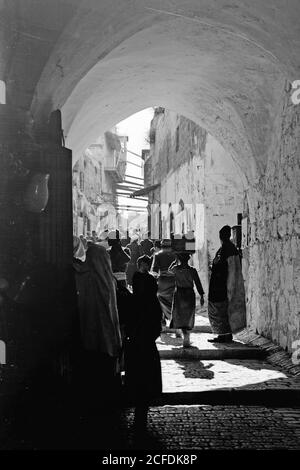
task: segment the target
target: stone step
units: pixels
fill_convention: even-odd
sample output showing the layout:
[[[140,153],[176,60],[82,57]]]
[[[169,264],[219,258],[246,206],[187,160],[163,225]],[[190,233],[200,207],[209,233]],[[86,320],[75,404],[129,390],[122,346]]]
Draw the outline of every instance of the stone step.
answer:
[[[188,392],[162,393],[158,399],[154,399],[150,402],[150,406],[154,407],[165,406],[180,406],[203,405],[219,405],[230,406],[234,405],[241,406],[266,406],[270,408],[295,408],[299,409],[300,397],[300,390],[281,388],[277,389],[253,390],[221,389],[212,391]],[[128,408],[134,406],[134,402],[127,398],[122,397],[121,402],[123,407]]]
[[[210,325],[196,325],[193,329],[193,333],[212,333],[212,331]],[[175,334],[176,333],[176,329],[171,328],[167,327],[164,329],[164,333],[171,333]]]
[[[192,347],[188,348],[182,348],[183,342],[182,338],[176,338],[174,333],[163,332],[156,342],[161,360],[162,359],[180,359],[185,360],[214,359],[222,360],[227,359],[263,359],[267,353],[259,347],[245,344],[240,341],[234,341],[230,343],[212,343],[208,342],[208,339],[213,338],[213,335],[206,333],[191,333],[191,341]]]
[[[178,359],[193,360],[210,359],[214,360],[235,359],[262,359],[267,355],[264,351],[259,348],[251,347],[240,347],[242,348],[212,349],[208,349],[186,348],[171,350],[165,350],[159,351],[160,358],[166,360]]]
[[[168,405],[172,406],[183,405],[203,405],[207,404],[216,405],[249,405],[256,406],[279,407],[294,407],[299,408],[300,398],[300,390],[292,389],[277,389],[253,390],[224,389],[195,392],[185,392],[163,393],[161,397],[152,403],[153,406],[164,406]]]

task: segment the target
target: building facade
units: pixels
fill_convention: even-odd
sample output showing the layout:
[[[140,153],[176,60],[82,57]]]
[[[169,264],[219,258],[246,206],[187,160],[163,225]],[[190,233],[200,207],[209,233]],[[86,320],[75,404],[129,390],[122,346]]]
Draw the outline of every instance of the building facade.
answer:
[[[99,138],[97,142],[89,146],[73,168],[73,233],[77,235],[86,235],[94,230],[99,234],[104,230],[109,229],[113,229],[118,226],[118,213],[115,208],[117,196],[116,191],[117,184],[123,181],[125,177],[127,153],[127,137],[121,136],[111,132],[106,132],[104,136]]]

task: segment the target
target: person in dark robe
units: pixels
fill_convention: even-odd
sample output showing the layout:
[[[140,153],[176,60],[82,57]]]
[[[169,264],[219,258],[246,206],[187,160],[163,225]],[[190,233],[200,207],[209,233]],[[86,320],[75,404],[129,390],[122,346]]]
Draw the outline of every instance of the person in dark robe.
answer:
[[[144,254],[150,257],[152,256],[151,249],[154,247],[153,242],[150,238],[150,232],[148,232],[145,238],[142,240],[140,244],[142,249],[143,253]]]
[[[174,290],[175,290],[175,280],[174,273],[170,272],[169,269],[170,265],[177,259],[172,249],[171,244],[171,240],[164,239],[162,243],[162,248],[159,252],[155,254],[153,261],[152,270],[153,272],[158,274],[158,298],[161,305],[162,310],[163,314],[163,325],[166,325],[167,321],[171,321],[171,313]]]
[[[246,312],[244,283],[242,273],[240,256],[238,251],[234,244],[230,241],[231,231],[231,227],[227,225],[220,230],[219,235],[221,243],[221,247],[217,252],[213,262],[209,286],[208,305],[208,315],[212,331],[219,336],[207,341],[219,343],[232,342],[232,333],[236,333],[241,330],[246,326]]]
[[[152,262],[156,253],[157,254],[161,249],[161,241],[159,240],[155,240],[153,246],[150,251],[150,255],[152,259]]]
[[[89,400],[93,403],[109,400],[117,390],[119,382],[119,360],[121,349],[121,337],[116,298],[116,285],[113,275],[109,255],[104,247],[93,244],[88,247],[86,252],[80,240],[74,236],[74,264],[79,314],[80,341],[81,351],[81,362],[79,366],[80,376],[80,385],[83,393],[89,396]]]
[[[161,368],[159,354],[156,345],[156,339],[160,336],[162,312],[157,296],[157,283],[155,279],[149,272],[151,265],[151,258],[145,255],[138,259],[138,270],[133,277],[133,294],[135,306],[134,313],[130,321],[127,325],[127,340],[125,348],[125,383],[128,396],[134,403],[136,407],[135,412],[135,428],[137,432],[145,430],[147,422],[147,415],[150,402],[161,394],[162,388]]]
[[[122,246],[121,243],[118,230],[110,231],[108,238],[108,243],[110,248],[107,250],[110,256],[112,267],[113,274],[116,280],[117,284],[117,299],[118,309],[120,324],[123,325],[125,321],[125,316],[130,313],[130,310],[132,306],[132,301],[131,299],[132,295],[127,288],[126,270],[131,258]]]
[[[170,269],[175,274],[175,290],[172,308],[172,327],[176,329],[181,329],[184,337],[183,342],[183,347],[190,347],[190,331],[194,328],[195,318],[195,299],[194,284],[200,296],[200,302],[202,306],[204,303],[204,291],[198,274],[195,268],[191,267],[188,263],[190,258],[190,253],[177,253],[177,264],[172,265]]]
[[[116,292],[117,298],[117,305],[120,325],[122,342],[125,340],[125,331],[126,317],[132,314],[133,304],[132,294],[127,287],[126,272],[127,266],[130,261],[130,257],[122,246],[120,239],[120,234],[118,230],[115,230],[108,233],[108,242],[109,246],[108,250],[112,266],[113,276],[115,277],[117,286]],[[121,369],[124,370],[124,360],[122,352],[121,363]]]
[[[130,251],[130,256],[131,258],[129,263],[128,263],[126,272],[127,282],[129,286],[132,286],[132,281],[134,273],[137,271],[137,261],[139,257],[143,255],[143,252],[139,242],[139,238],[137,234],[134,234],[131,238],[131,242],[127,247]]]
[[[128,248],[127,247],[130,243],[130,237],[128,235],[128,231],[125,237],[124,233],[123,235],[122,233],[121,240],[121,244],[124,249]]]
[[[120,235],[118,230],[115,230],[108,233],[108,246],[109,244],[108,252],[110,256],[112,266],[112,270],[114,274],[114,277],[118,280],[118,285],[126,287],[127,286],[126,275],[126,270],[127,266],[130,261],[130,257],[121,244]]]

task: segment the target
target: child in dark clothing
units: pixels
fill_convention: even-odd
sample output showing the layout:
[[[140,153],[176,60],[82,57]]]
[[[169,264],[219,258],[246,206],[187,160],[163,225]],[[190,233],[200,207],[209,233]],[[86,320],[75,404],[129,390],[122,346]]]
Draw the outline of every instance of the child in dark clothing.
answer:
[[[134,274],[132,283],[134,303],[135,306],[131,321],[127,326],[127,339],[125,349],[125,383],[129,397],[133,400],[136,407],[135,412],[135,427],[138,432],[146,428],[149,403],[154,399],[159,396],[162,390],[161,368],[159,354],[155,342],[161,332],[161,324],[162,314],[159,302],[157,298],[157,284],[155,279],[149,272],[151,265],[151,258],[145,255],[137,259],[138,271]]]

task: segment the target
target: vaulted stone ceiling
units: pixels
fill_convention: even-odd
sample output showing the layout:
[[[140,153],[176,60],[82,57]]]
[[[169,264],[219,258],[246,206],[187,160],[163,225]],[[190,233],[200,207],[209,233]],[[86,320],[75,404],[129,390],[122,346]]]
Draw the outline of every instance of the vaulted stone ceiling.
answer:
[[[52,109],[61,108],[63,113],[63,124],[68,146],[72,148],[75,158],[105,130],[127,116],[148,106],[161,105],[178,112],[196,121],[217,138],[235,159],[248,179],[254,180],[265,168],[267,149],[274,119],[278,112],[282,94],[288,91],[288,83],[300,77],[300,2],[296,0],[189,0],[86,0],[81,2],[73,0],[8,0],[0,2],[3,37],[3,57],[0,63],[1,77],[7,82],[8,102],[30,109],[36,120],[46,119]]]

